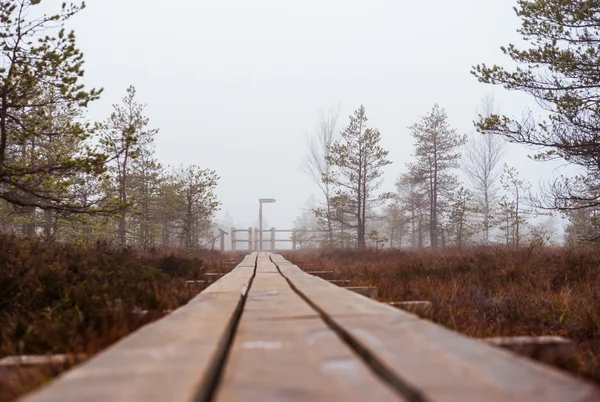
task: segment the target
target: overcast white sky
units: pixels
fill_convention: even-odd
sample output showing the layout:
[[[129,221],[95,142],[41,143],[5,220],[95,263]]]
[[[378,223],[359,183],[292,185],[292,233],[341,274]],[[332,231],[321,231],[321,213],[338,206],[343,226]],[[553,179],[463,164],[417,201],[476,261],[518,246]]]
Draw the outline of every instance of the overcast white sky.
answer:
[[[463,133],[471,133],[479,100],[493,93],[503,114],[517,115],[532,102],[525,96],[478,83],[470,73],[471,66],[480,62],[508,64],[498,47],[520,40],[516,30],[520,24],[512,9],[516,0],[434,0],[424,1],[360,0],[307,0],[294,2],[278,0],[176,0],[88,0],[88,7],[67,25],[75,30],[86,61],[86,85],[106,88],[101,100],[91,106],[90,119],[103,120],[110,112],[112,104],[119,102],[129,84],[136,86],[140,100],[148,104],[147,113],[153,127],[161,128],[156,142],[158,159],[165,165],[193,164],[216,170],[221,177],[218,193],[225,211],[245,227],[256,224],[258,197],[275,197],[278,203],[264,207],[268,225],[288,229],[310,195],[319,191],[299,169],[305,152],[305,134],[313,132],[318,122],[319,109],[337,104],[341,106],[340,130],[346,124],[349,113],[364,103],[372,126],[379,128],[393,164],[387,168],[383,190],[392,190],[394,181],[410,159],[413,144],[407,127],[429,111],[435,102],[446,109],[452,126]],[[552,172],[550,167],[526,160],[526,150],[512,147],[506,161],[519,169],[525,178],[535,184]]]

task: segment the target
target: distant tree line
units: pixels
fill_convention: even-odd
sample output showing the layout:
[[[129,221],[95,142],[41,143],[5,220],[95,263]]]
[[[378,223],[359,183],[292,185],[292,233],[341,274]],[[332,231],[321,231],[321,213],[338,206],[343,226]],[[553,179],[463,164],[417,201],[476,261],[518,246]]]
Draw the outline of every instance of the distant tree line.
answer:
[[[4,234],[36,236],[51,240],[89,243],[101,240],[123,246],[132,245],[145,249],[162,245],[194,247],[214,242],[214,215],[219,205],[214,193],[219,178],[214,171],[196,166],[183,166],[175,169],[162,167],[154,156],[154,140],[158,130],[150,128],[150,121],[144,114],[144,105],[137,101],[135,88],[129,87],[121,103],[114,106],[111,115],[103,122],[92,123],[86,120],[85,113],[89,103],[100,98],[102,90],[86,90],[80,82],[83,72],[83,56],[76,46],[74,32],[68,32],[61,25],[85,6],[65,2],[56,14],[45,15],[39,9],[39,0],[12,0],[0,2],[0,51],[3,61],[0,71],[0,232]]]
[[[600,40],[600,2],[585,0],[519,0],[515,10],[522,23],[520,33],[530,46],[524,50],[513,44],[500,49],[520,67],[511,71],[499,66],[476,65],[471,72],[480,82],[502,86],[506,89],[528,93],[548,114],[546,119],[538,118],[529,110],[521,120],[500,115],[492,99],[485,99],[479,112],[476,136],[468,137],[451,128],[445,110],[438,105],[409,128],[414,141],[413,157],[397,180],[395,194],[377,194],[382,168],[389,163],[386,151],[379,146],[380,132],[366,126],[366,113],[363,105],[351,116],[349,126],[340,134],[336,133],[337,114],[334,110],[322,117],[319,129],[312,138],[305,167],[311,178],[318,183],[323,194],[323,204],[311,207],[314,217],[310,225],[321,228],[328,235],[319,237],[318,242],[325,247],[348,247],[386,244],[391,247],[462,247],[467,245],[492,242],[515,246],[548,243],[551,238],[550,230],[534,218],[557,212],[568,219],[565,240],[568,244],[600,240]],[[521,179],[516,169],[503,162],[506,141],[527,146],[536,150],[534,158],[540,161],[561,160],[580,169],[580,174],[556,179],[535,195],[530,194],[531,185]],[[307,221],[305,212],[298,228],[305,227]],[[459,171],[465,183],[459,181]]]
[[[324,116],[317,132],[310,140],[305,170],[321,188],[324,198],[321,206],[313,197],[296,222],[298,244],[302,247],[322,246],[339,248],[387,245],[394,248],[457,247],[490,242],[519,246],[523,241],[549,242],[550,232],[540,225],[529,225],[530,219],[545,213],[528,206],[530,199],[529,185],[519,178],[517,171],[502,162],[506,142],[496,134],[486,133],[468,138],[450,127],[445,110],[435,104],[430,112],[408,128],[414,143],[413,159],[406,164],[406,169],[397,179],[395,193],[378,193],[384,166],[389,165],[388,154],[379,144],[381,136],[378,130],[367,127],[366,111],[363,105],[351,115],[349,126],[337,136],[335,129],[336,114],[331,112]],[[484,113],[491,113],[495,107],[492,98],[487,98],[482,104]],[[460,171],[465,179],[464,184],[458,179]]]

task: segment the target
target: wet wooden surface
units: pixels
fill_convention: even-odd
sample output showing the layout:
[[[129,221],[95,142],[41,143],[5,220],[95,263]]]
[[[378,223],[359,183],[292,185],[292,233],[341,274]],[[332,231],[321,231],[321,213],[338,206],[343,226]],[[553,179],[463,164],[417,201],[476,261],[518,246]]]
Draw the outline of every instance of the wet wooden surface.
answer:
[[[217,396],[216,401],[282,401],[291,400],[314,401],[358,401],[403,400],[377,378],[369,369],[335,333],[331,331],[316,312],[293,291],[268,257],[259,258],[256,273],[245,307],[244,311]]]

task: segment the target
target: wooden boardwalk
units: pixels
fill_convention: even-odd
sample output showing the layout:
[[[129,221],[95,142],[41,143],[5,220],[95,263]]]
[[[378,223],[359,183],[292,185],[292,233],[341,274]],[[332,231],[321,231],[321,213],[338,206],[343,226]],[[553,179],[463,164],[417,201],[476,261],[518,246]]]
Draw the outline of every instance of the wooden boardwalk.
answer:
[[[600,391],[594,386],[557,370],[450,331],[413,315],[336,286],[318,277],[307,274],[278,255],[254,253],[180,309],[132,334],[47,386],[22,399],[31,402],[94,401],[118,402],[133,401],[353,401],[441,401],[446,402],[517,401],[600,401]]]

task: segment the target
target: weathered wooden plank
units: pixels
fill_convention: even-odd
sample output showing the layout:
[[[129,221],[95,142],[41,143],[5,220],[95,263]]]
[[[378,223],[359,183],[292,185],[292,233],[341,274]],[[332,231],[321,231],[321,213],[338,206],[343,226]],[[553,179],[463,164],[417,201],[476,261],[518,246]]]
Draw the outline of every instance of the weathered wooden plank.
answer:
[[[49,385],[27,396],[22,400],[31,402],[97,401],[116,402],[193,401],[203,380],[211,372],[213,362],[222,350],[222,342],[248,283],[254,272],[256,255],[247,257],[231,272],[214,283],[184,306],[176,310],[164,318],[142,328],[73,370],[61,376]]]
[[[559,336],[540,336],[536,337],[530,336],[514,336],[512,337],[498,337],[484,338],[483,340],[491,345],[509,350],[513,352],[545,363],[552,364],[562,360],[566,360],[572,358],[575,353],[576,349],[574,342]]]
[[[405,301],[403,302],[389,302],[388,304],[392,306],[417,315],[422,318],[431,318],[433,311],[433,306],[431,302],[427,301]]]
[[[304,271],[308,274],[320,277],[324,279],[332,279],[334,275],[334,271],[326,271],[320,270],[322,271]]]
[[[600,401],[600,391],[595,386],[552,368],[526,359],[479,341],[471,339],[385,304],[375,302],[303,273],[299,268],[285,261],[281,256],[275,255],[273,259],[279,266],[284,275],[322,312],[331,320],[332,325],[356,342],[356,346],[378,361],[397,379],[419,391],[425,400],[446,402],[463,401],[521,401],[542,402],[559,401]]]
[[[378,289],[377,287],[369,286],[357,286],[355,287],[345,287],[345,289],[356,293],[361,295],[372,299],[376,299],[378,296]]]
[[[341,285],[346,285],[351,283],[351,281],[349,280],[334,280],[330,279],[327,281],[338,286]]]
[[[275,266],[266,258],[259,258],[256,276],[250,289],[238,330],[223,377],[215,399],[220,402],[233,401],[338,401],[359,401],[376,400],[387,401],[402,400],[394,391],[377,379],[365,365],[322,320],[318,314],[292,290],[287,282],[278,272]]]

